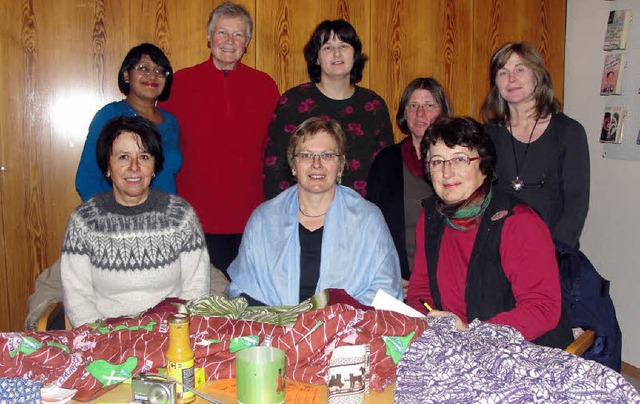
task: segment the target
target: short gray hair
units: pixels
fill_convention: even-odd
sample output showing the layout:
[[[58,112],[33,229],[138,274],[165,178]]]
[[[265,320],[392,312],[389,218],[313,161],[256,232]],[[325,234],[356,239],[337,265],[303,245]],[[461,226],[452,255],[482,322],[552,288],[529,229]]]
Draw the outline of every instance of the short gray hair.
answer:
[[[208,35],[212,35],[215,24],[220,17],[229,18],[240,18],[244,19],[246,26],[246,30],[245,34],[248,40],[252,35],[253,23],[250,14],[244,6],[237,4],[225,1],[214,9],[211,13],[207,25],[207,31]]]

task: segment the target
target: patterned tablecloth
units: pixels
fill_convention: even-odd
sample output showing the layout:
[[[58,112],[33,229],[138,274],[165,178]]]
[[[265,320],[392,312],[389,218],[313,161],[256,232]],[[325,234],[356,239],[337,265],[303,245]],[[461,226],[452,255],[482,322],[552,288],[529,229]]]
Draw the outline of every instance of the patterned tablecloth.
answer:
[[[388,311],[362,310],[343,304],[336,304],[323,309],[314,310],[301,314],[293,326],[274,325],[255,321],[237,320],[218,317],[192,316],[190,330],[196,366],[204,368],[207,380],[233,378],[235,374],[235,352],[246,347],[261,344],[271,345],[283,349],[286,354],[286,374],[288,378],[305,383],[325,384],[328,360],[336,346],[366,344],[370,345],[370,387],[379,392],[395,381],[396,368],[393,356],[398,357],[394,350],[401,349],[396,340],[387,337],[402,337],[414,332],[414,339],[428,327],[425,321]],[[167,320],[169,312],[144,315],[138,318],[119,321],[96,329],[86,324],[71,331],[0,333],[0,377],[8,378],[17,376],[46,383],[54,382],[64,388],[71,388],[90,393],[123,380],[135,374],[165,365],[164,357],[167,341]]]

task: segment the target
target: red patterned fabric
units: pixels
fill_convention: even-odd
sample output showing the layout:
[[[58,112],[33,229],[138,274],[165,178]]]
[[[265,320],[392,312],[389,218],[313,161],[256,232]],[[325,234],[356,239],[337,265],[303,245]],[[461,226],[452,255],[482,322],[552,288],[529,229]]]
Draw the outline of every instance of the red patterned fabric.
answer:
[[[207,379],[233,378],[235,374],[235,353],[230,352],[231,339],[236,337],[258,335],[262,344],[266,338],[272,339],[271,345],[283,349],[286,354],[286,374],[288,378],[305,383],[325,384],[328,360],[336,346],[359,344],[370,344],[370,387],[379,392],[395,380],[396,367],[392,359],[386,355],[386,346],[381,336],[404,336],[415,330],[414,339],[421,335],[427,325],[423,319],[410,318],[394,312],[357,310],[348,305],[338,304],[301,314],[293,327],[277,326],[258,322],[211,317],[193,317],[190,324],[191,338],[194,349],[196,366],[204,368]],[[56,382],[63,387],[77,389],[84,392],[94,392],[111,382],[107,374],[100,382],[87,369],[98,360],[104,360],[113,365],[132,364],[137,360],[133,374],[164,366],[164,352],[167,342],[166,320],[170,313],[154,313],[108,325],[109,332],[102,333],[85,325],[70,331],[27,332],[23,333],[0,333],[0,377],[21,377],[47,382]],[[151,331],[139,328],[152,325]]]

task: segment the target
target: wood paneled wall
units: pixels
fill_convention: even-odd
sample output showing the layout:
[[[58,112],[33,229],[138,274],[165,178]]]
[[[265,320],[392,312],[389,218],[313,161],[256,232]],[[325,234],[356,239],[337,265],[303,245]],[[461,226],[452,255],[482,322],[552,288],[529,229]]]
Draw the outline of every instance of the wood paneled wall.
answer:
[[[142,42],[153,42],[165,50],[175,69],[193,65],[208,57],[205,25],[210,12],[221,0],[0,0],[0,15],[4,16],[0,30],[0,73],[3,96],[0,100],[0,229],[0,331],[22,329],[26,312],[27,298],[40,271],[57,259],[68,214],[81,202],[74,189],[74,176],[89,122],[95,112],[107,102],[122,98],[117,88],[117,71],[127,50]],[[409,81],[418,76],[433,76],[441,82],[452,98],[454,113],[476,116],[488,87],[488,60],[494,49],[505,41],[531,41],[542,50],[553,78],[558,97],[562,99],[566,2],[558,0],[240,0],[254,17],[254,36],[243,61],[268,73],[276,80],[281,92],[308,79],[302,49],[315,26],[324,19],[346,18],[356,27],[369,59],[361,85],[372,88],[387,101],[394,120],[398,100],[403,89]]]

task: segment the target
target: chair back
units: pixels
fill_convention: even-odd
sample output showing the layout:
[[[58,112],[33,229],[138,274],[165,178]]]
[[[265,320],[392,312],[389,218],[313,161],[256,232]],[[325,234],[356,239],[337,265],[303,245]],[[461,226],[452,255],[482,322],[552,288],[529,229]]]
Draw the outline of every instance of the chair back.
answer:
[[[563,303],[563,308],[568,314],[572,326],[594,331],[595,335],[594,344],[581,356],[586,359],[594,360],[620,372],[621,362],[622,335],[617,319],[614,305],[609,293],[610,282],[602,277],[584,254],[578,250],[556,240],[555,246],[560,275]]]

